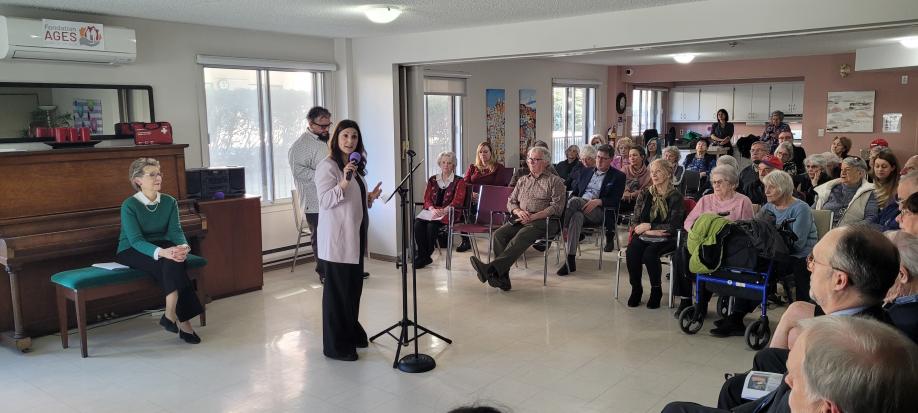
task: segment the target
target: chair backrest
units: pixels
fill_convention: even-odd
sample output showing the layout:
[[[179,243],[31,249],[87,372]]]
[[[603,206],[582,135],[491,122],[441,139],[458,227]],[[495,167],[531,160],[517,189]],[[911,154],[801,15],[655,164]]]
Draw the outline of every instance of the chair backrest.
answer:
[[[302,221],[304,214],[300,202],[299,194],[297,190],[293,189],[291,193],[293,205],[293,211],[295,220],[295,224],[298,231],[302,231]]]
[[[694,199],[688,198],[684,198],[683,200],[685,212],[686,216],[687,215],[693,210],[697,203]]]
[[[682,180],[681,184],[683,188],[683,195],[687,197],[696,197],[700,189],[701,180],[700,173],[696,171],[686,169],[683,174]]]
[[[476,223],[486,225],[491,222],[491,215],[492,211],[507,211],[507,202],[513,189],[512,187],[500,186],[482,185],[479,194]],[[504,221],[504,216],[500,214],[494,216],[494,224],[502,224]]]
[[[828,231],[832,229],[833,215],[834,215],[833,211],[829,210],[815,209],[811,209],[813,217],[817,232],[817,240],[821,239]]]
[[[508,186],[513,178],[514,172],[514,168],[504,167],[497,172],[496,184],[500,186]]]

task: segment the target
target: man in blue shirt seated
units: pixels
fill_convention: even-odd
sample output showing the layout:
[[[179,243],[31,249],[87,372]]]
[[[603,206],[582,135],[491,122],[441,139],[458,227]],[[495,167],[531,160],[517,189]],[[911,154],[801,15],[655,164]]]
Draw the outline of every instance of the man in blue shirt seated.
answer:
[[[625,185],[625,174],[611,167],[612,156],[614,151],[611,146],[605,144],[597,148],[596,161],[596,167],[583,169],[571,186],[572,196],[568,201],[563,225],[568,228],[568,253],[566,265],[562,265],[556,274],[560,276],[565,276],[572,272],[576,271],[576,251],[584,223],[595,225],[603,223],[604,208],[611,208],[616,211],[623,194]],[[614,242],[614,215],[606,216],[606,244]]]

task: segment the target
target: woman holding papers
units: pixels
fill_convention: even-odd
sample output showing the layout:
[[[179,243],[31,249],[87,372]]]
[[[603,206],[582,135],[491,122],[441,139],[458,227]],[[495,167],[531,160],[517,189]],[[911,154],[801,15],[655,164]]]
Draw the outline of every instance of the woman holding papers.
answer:
[[[364,145],[358,124],[351,120],[342,120],[337,126],[329,142],[329,156],[317,165],[315,177],[319,206],[318,258],[324,260],[326,279],[323,291],[322,308],[323,316],[323,352],[326,357],[344,361],[357,361],[356,348],[365,348],[368,344],[367,336],[358,319],[363,282],[364,260],[367,248],[368,209],[381,194],[380,183],[369,192],[364,179],[366,162]]]
[[[431,258],[436,244],[439,232],[443,226],[449,223],[449,208],[457,208],[462,206],[465,198],[466,186],[462,178],[455,174],[456,158],[454,153],[449,151],[438,154],[437,163],[440,168],[440,173],[429,177],[424,195],[424,209],[417,216],[414,229],[417,251],[414,261],[414,267],[419,269],[433,262]],[[455,215],[453,219],[459,219]]]
[[[124,201],[121,207],[121,226],[116,258],[118,263],[149,273],[166,293],[165,312],[160,320],[160,325],[170,332],[179,334],[179,338],[190,344],[200,343],[201,339],[194,331],[189,320],[202,313],[203,308],[185,271],[185,260],[190,250],[179,222],[177,201],[171,196],[160,193],[163,177],[158,160],[150,158],[139,158],[130,164],[129,179],[136,193]]]

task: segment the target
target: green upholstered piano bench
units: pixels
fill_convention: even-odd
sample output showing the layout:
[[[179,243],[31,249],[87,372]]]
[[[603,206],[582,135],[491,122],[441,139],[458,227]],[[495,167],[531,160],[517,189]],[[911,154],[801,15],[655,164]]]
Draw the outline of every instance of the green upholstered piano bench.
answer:
[[[144,272],[133,269],[126,269],[110,270],[94,267],[86,267],[57,273],[50,277],[56,288],[56,297],[61,339],[63,348],[68,348],[68,315],[67,300],[73,301],[75,306],[77,323],[81,342],[81,353],[83,358],[88,357],[87,340],[87,325],[86,302],[111,297],[156,287],[154,280]],[[207,265],[207,259],[189,253],[186,260],[187,275],[196,283],[197,269]],[[200,316],[200,322],[202,326],[206,325],[206,313],[202,312]],[[198,291],[199,298],[204,302]]]

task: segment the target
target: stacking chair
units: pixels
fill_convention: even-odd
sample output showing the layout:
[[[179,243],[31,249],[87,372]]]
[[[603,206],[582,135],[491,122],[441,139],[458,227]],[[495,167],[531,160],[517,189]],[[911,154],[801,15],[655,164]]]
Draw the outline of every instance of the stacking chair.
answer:
[[[482,185],[478,195],[477,212],[475,221],[471,223],[458,222],[458,211],[450,207],[446,269],[451,270],[451,259],[453,252],[453,240],[455,235],[469,237],[475,256],[481,258],[477,247],[476,238],[482,238],[487,233],[488,245],[488,262],[490,258],[494,230],[502,225],[507,220],[507,202],[512,191],[512,187]]]
[[[682,182],[681,182],[679,190],[686,197],[696,199],[700,198],[701,177],[699,172],[686,169],[683,174]]]
[[[543,253],[544,260],[543,264],[543,286],[547,286],[548,256],[551,243],[558,244],[558,261],[560,262],[562,254],[565,258],[564,265],[567,265],[566,257],[567,253],[563,237],[564,232],[563,223],[563,217],[566,210],[569,197],[567,197],[564,202],[561,215],[557,217],[545,217],[546,229],[545,236],[535,241],[538,242],[542,242],[546,247]],[[559,230],[555,235],[551,236],[549,232],[550,225],[553,221],[557,222]],[[525,252],[523,255],[525,262]]]
[[[832,210],[811,209],[813,217],[817,232],[817,240],[820,240],[828,231],[832,229],[832,225],[834,214]]]
[[[293,204],[293,211],[298,235],[294,254],[291,267],[291,273],[295,270],[296,263],[299,256],[299,249],[301,241],[304,236],[309,240],[310,247],[313,248],[313,256],[315,252],[315,246],[311,244],[311,233],[305,220],[304,212],[300,203],[299,192],[295,189],[291,191]]]
[[[499,186],[508,186],[510,183],[515,172],[514,168],[504,167],[499,171],[497,172],[496,183]]]
[[[603,263],[603,254],[606,241],[606,229],[610,227],[614,229],[616,220],[618,219],[618,207],[603,207],[603,219],[600,225],[587,225],[585,222],[581,233],[588,236],[595,235],[597,239],[596,243],[599,248],[599,256],[598,269],[601,270]],[[617,238],[617,232],[615,237],[613,237],[614,244],[621,245]],[[580,251],[579,244],[578,245],[578,252]]]

